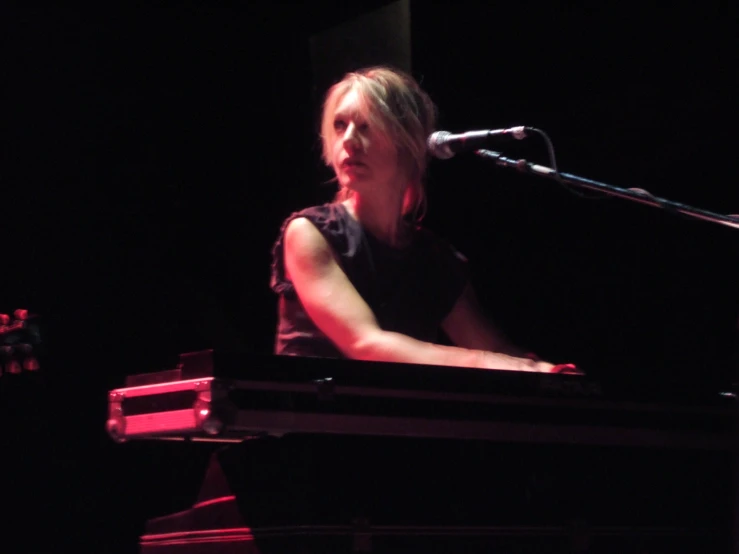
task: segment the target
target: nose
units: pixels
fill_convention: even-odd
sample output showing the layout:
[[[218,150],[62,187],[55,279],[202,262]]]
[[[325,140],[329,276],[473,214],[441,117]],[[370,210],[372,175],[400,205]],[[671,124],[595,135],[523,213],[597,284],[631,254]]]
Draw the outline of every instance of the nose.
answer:
[[[358,133],[357,127],[353,121],[347,127],[344,134],[343,139],[344,146],[347,150],[351,150],[355,151],[361,148],[361,142]]]

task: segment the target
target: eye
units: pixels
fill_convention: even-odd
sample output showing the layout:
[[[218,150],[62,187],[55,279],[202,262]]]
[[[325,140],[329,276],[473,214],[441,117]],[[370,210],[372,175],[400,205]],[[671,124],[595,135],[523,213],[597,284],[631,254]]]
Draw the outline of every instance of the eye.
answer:
[[[333,124],[335,132],[343,132],[346,128],[346,123],[344,120],[340,119],[336,119]]]

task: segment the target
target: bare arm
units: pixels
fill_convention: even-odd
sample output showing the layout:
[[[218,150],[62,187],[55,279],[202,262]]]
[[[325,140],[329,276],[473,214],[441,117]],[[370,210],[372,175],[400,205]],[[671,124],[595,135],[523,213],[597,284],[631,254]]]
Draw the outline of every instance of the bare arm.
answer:
[[[522,349],[512,344],[504,334],[489,319],[482,310],[472,287],[469,284],[441,325],[445,332],[455,345],[467,348],[483,349],[518,357],[527,357],[527,353]]]
[[[486,316],[480,306],[472,287],[469,284],[441,325],[453,343],[459,347],[492,351],[501,359],[510,358],[533,366],[529,371],[548,372],[563,372],[568,373],[577,371],[574,365],[570,364],[555,365],[544,361],[534,361],[531,354],[511,343],[507,338]]]
[[[501,369],[537,371],[531,360],[493,353],[480,349],[443,346],[417,340],[406,335],[385,331],[380,328],[372,311],[343,272],[329,244],[311,222],[304,218],[295,218],[288,226],[285,232],[285,268],[308,315],[320,330],[348,357],[352,359],[492,369]]]

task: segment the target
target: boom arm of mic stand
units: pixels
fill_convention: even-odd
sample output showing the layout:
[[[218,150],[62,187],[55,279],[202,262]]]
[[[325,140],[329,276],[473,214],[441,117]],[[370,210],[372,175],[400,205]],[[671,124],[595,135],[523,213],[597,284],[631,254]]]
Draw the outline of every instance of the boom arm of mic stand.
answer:
[[[570,174],[558,172],[551,168],[531,163],[523,159],[515,160],[504,157],[501,153],[488,150],[477,150],[476,154],[484,158],[491,159],[498,165],[516,169],[522,172],[549,178],[565,183],[600,192],[613,196],[630,200],[651,206],[676,212],[696,218],[739,229],[739,217],[717,214],[654,196],[648,193],[636,190],[620,188]]]

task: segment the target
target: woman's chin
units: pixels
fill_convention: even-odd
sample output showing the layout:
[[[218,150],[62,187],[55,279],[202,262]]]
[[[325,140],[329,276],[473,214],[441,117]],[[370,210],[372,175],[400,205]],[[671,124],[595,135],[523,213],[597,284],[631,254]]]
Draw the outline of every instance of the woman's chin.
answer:
[[[356,174],[345,174],[340,177],[339,181],[342,187],[361,192],[361,189],[365,188],[367,180],[364,176]]]

